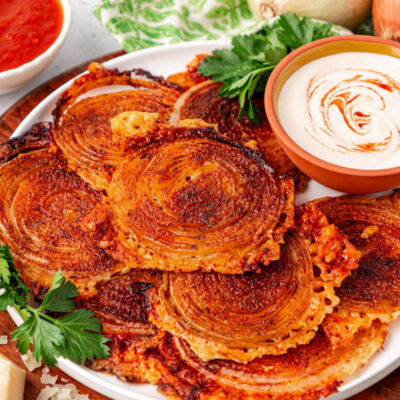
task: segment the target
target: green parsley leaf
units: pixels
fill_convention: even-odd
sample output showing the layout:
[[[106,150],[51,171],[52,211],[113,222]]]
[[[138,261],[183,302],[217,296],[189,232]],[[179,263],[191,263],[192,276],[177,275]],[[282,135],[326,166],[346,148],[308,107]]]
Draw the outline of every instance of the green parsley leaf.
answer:
[[[6,310],[5,309],[9,306],[13,306],[15,303],[15,297],[13,291],[8,288],[2,288],[0,290],[4,289],[3,290],[3,292],[0,296],[0,311]]]
[[[237,97],[240,107],[238,119],[245,113],[248,119],[255,124],[260,122],[258,111],[251,101],[252,97],[263,92],[270,74],[279,62],[291,51],[311,41],[334,35],[332,31],[332,24],[328,23],[315,22],[306,17],[300,18],[295,14],[287,13],[281,15],[274,23],[272,27],[266,26],[259,32],[251,35],[235,36],[232,40],[232,48],[214,50],[213,55],[205,58],[198,68],[200,73],[216,82],[221,82],[222,84],[218,95],[232,99]]]
[[[26,297],[30,290],[19,277],[14,265],[8,246],[0,246],[0,310],[5,310],[9,306],[15,306],[19,309],[26,305]]]
[[[17,347],[22,354],[26,354],[32,342],[34,357],[39,361],[43,360],[46,365],[55,366],[57,356],[63,356],[79,363],[86,357],[91,360],[95,357],[102,358],[108,357],[109,349],[106,345],[107,339],[101,335],[102,325],[92,312],[82,309],[71,312],[77,307],[73,299],[78,295],[77,287],[71,282],[66,280],[61,271],[55,273],[50,289],[44,298],[39,308],[33,308],[27,304],[27,298],[30,294],[30,290],[18,276],[8,246],[0,246],[0,310],[4,310],[8,306],[13,306],[18,309],[25,322],[18,327],[12,332],[13,340],[17,340]],[[53,317],[51,313],[70,313],[58,318]]]
[[[9,284],[10,280],[11,272],[9,269],[7,260],[3,258],[1,258],[0,261],[0,278],[5,284]]]
[[[75,302],[71,299],[75,298],[78,294],[77,290],[74,284],[70,281],[66,282],[64,277],[61,271],[57,271],[53,279],[51,288],[45,296],[39,309],[40,311],[45,310],[52,312],[70,312],[76,308]]]
[[[95,333],[101,331],[101,325],[98,319],[94,318],[94,313],[82,309],[58,319],[60,329],[66,339],[59,349],[61,355],[78,363],[82,363],[82,356],[92,361],[94,357],[105,358],[109,356],[109,348],[104,344],[108,341],[106,338]]]
[[[296,14],[284,14],[279,18],[275,27],[278,31],[278,37],[281,42],[287,46],[288,46],[291,51],[311,41],[313,36],[314,26],[310,18],[306,17],[300,19]]]
[[[268,46],[268,41],[267,36],[256,34],[251,36],[250,35],[246,36],[237,36],[232,38],[233,52],[239,56],[242,60],[246,60],[253,57],[255,55],[264,53],[266,46]]]
[[[5,284],[9,284],[12,271],[14,267],[14,266],[10,252],[8,246],[0,246],[0,278]],[[12,268],[9,268],[9,264],[10,266]]]
[[[33,355],[37,361],[42,361],[47,365],[54,366],[56,362],[56,357],[58,354],[56,347],[64,342],[64,339],[60,328],[44,318],[39,312],[35,312],[31,317],[13,331],[13,340],[18,340],[17,346],[22,354],[26,354],[29,348],[31,341],[33,342]]]

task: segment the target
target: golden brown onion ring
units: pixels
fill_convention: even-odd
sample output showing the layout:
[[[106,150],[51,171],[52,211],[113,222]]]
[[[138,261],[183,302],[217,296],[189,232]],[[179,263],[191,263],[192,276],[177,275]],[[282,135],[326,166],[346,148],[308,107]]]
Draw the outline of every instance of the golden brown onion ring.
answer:
[[[82,296],[87,296],[93,293],[96,282],[109,276],[122,267],[112,260],[104,251],[95,245],[93,233],[84,232],[80,226],[81,219],[90,213],[101,201],[103,197],[102,193],[93,189],[74,172],[68,168],[66,162],[50,149],[45,148],[24,154],[27,149],[25,145],[30,147],[34,144],[24,141],[22,137],[18,145],[8,143],[2,147],[3,160],[10,159],[0,167],[0,242],[9,245],[15,261],[16,267],[20,275],[34,291],[39,296],[51,286],[52,277],[58,269],[62,269],[65,276],[76,284]],[[11,154],[15,149],[15,154],[7,158],[6,153]]]
[[[262,268],[261,273],[247,273],[243,275],[226,275],[213,272],[165,273],[162,287],[152,292],[153,307],[149,317],[157,327],[185,339],[196,354],[204,361],[218,358],[244,362],[250,361],[265,354],[282,354],[292,347],[310,342],[324,318],[339,302],[334,289],[357,265],[358,252],[333,225],[329,225],[326,219],[316,207],[308,205],[298,212],[297,227],[285,235],[285,243],[281,248],[281,258]]]
[[[358,269],[353,272],[336,292],[341,300],[336,312],[327,318],[323,325],[325,330],[334,344],[340,345],[349,341],[358,329],[370,326],[373,320],[378,319],[382,322],[389,322],[400,316],[400,209],[395,207],[397,194],[383,200],[362,196],[344,196],[336,198],[328,198],[317,201],[318,205],[328,217],[329,221],[336,224],[342,232],[348,236],[350,242],[361,251],[361,256]]]
[[[198,68],[199,64],[203,61],[205,57],[210,56],[210,54],[199,54],[186,65],[186,70],[183,72],[177,73],[169,76],[167,79],[169,81],[177,84],[185,90],[187,90],[193,86],[194,86],[209,79],[199,73]]]
[[[279,258],[279,250],[285,232],[293,223],[293,186],[291,178],[278,178],[264,161],[250,150],[213,137],[213,128],[190,128],[180,127],[157,132],[157,140],[137,149],[125,163],[117,169],[110,184],[105,208],[99,214],[110,212],[111,225],[99,244],[115,257],[133,267],[181,271],[189,271],[199,269],[217,271],[230,274],[259,269],[259,262],[267,263]]]
[[[299,346],[280,356],[264,356],[246,364],[237,363],[233,361],[221,360],[202,362],[191,350],[185,340],[166,335],[157,351],[152,352],[158,361],[157,370],[162,377],[158,385],[159,391],[171,399],[220,400],[316,400],[336,392],[343,376],[352,374],[363,365],[381,348],[387,334],[387,326],[376,321],[369,329],[359,331],[347,346],[334,349],[321,330],[308,345]]]
[[[113,141],[110,123],[111,118],[122,112],[135,110],[140,111],[158,113],[160,121],[166,120],[170,115],[173,105],[180,93],[178,87],[159,78],[148,80],[133,78],[130,72],[120,72],[113,70],[107,70],[98,65],[91,65],[89,69],[90,73],[79,78],[75,81],[71,88],[62,94],[54,112],[56,128],[54,134],[55,141],[73,168],[88,182],[96,189],[103,189],[107,187],[116,166],[123,162],[127,152],[127,141]],[[130,86],[132,90],[127,90],[79,99],[83,95],[93,89],[104,87],[112,85],[121,85]]]
[[[52,143],[52,123],[38,123],[35,124],[21,136],[11,139],[0,145],[0,166],[4,164],[22,152],[28,152],[50,146]]]
[[[108,359],[97,359],[87,363],[92,370],[109,372],[126,381],[138,383],[144,383],[148,381],[146,377],[152,361],[145,353],[158,345],[161,335],[153,324],[149,322],[147,314],[147,302],[145,292],[154,286],[159,286],[162,276],[161,272],[148,270],[133,270],[127,274],[116,276],[107,282],[97,285],[97,295],[89,300],[81,301],[78,306],[92,311],[95,315],[102,322],[104,335],[109,339],[110,355]]]
[[[260,111],[261,124],[257,125],[251,124],[245,116],[238,120],[237,118],[240,108],[239,103],[235,100],[217,96],[220,88],[220,84],[209,80],[192,87],[181,96],[176,103],[174,111],[171,117],[171,122],[176,123],[181,120],[197,118],[218,126],[219,131],[231,140],[242,145],[249,144],[259,150],[266,161],[279,175],[286,174],[290,175],[294,179],[296,189],[300,190],[304,187],[308,180],[306,176],[298,170],[283,151],[276,139],[265,115],[263,102],[256,100],[255,102]]]

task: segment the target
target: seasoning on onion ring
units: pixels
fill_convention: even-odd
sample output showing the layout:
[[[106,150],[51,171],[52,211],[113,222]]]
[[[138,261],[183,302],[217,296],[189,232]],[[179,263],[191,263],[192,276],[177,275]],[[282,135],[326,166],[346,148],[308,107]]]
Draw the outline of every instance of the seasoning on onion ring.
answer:
[[[158,113],[161,121],[168,119],[174,104],[181,91],[179,87],[158,77],[154,77],[145,71],[139,70],[120,72],[113,70],[107,70],[99,64],[92,63],[89,67],[89,73],[76,79],[73,85],[62,94],[53,113],[55,125],[54,138],[57,145],[68,160],[72,168],[96,189],[105,189],[108,185],[116,166],[123,161],[127,151],[127,141],[113,141],[110,123],[110,119],[122,112],[133,110]],[[88,94],[94,89],[106,87],[113,85],[126,85],[126,90],[97,95],[80,99],[81,96]],[[144,75],[151,80],[137,79],[137,74]]]
[[[280,356],[264,356],[246,364],[223,360],[203,362],[191,351],[189,345],[182,339],[168,335],[164,337],[158,349],[152,352],[158,362],[155,366],[154,376],[162,375],[158,383],[158,390],[169,398],[173,399],[214,400],[317,400],[336,392],[343,376],[352,374],[369,360],[382,346],[387,334],[387,326],[376,321],[370,328],[358,332],[347,346],[334,349],[323,332],[319,331],[314,339],[307,345],[299,346]]]
[[[173,114],[171,116],[171,122],[176,124],[180,120],[197,118],[218,126],[219,131],[235,143],[243,145],[251,142],[255,150],[261,152],[262,156],[267,162],[279,175],[287,174],[294,179],[296,190],[300,190],[304,188],[308,179],[289,159],[280,146],[273,133],[265,114],[262,100],[254,100],[260,111],[261,125],[256,125],[252,123],[244,116],[239,119],[237,117],[240,107],[239,103],[235,100],[217,96],[221,85],[209,80],[192,87],[181,96],[176,102]]]
[[[272,262],[258,273],[246,273],[242,275],[229,275],[213,272],[165,273],[162,286],[152,290],[152,297],[153,308],[150,312],[150,320],[158,327],[186,340],[192,351],[204,361],[218,358],[233,360],[239,362],[248,362],[265,354],[283,354],[290,348],[309,343],[314,336],[325,316],[333,311],[339,300],[335,295],[335,290],[356,266],[359,253],[347,240],[334,225],[329,225],[326,218],[315,205],[308,205],[298,210],[296,227],[285,235],[285,243],[281,248],[280,260]]]
[[[31,287],[35,294],[41,297],[50,287],[54,273],[60,269],[78,288],[82,296],[88,296],[94,293],[96,282],[111,275],[115,271],[122,268],[120,264],[116,262],[101,249],[95,245],[93,234],[83,231],[79,224],[81,219],[90,213],[102,200],[103,194],[93,189],[73,171],[69,169],[65,160],[53,148],[49,147],[49,126],[37,125],[24,135],[1,146],[0,177],[0,242],[10,246],[16,267],[22,279]]]
[[[187,120],[186,126],[174,127],[169,125],[161,126],[143,136],[136,136],[137,146],[128,159],[115,171],[103,207],[99,207],[85,222],[88,229],[106,231],[98,243],[113,256],[135,268],[147,268],[177,271],[190,271],[200,269],[231,274],[259,270],[259,262],[267,265],[270,261],[278,259],[284,233],[293,225],[294,202],[293,183],[289,177],[278,177],[268,165],[252,150],[228,142],[220,138],[213,126],[204,126],[204,122]],[[141,125],[137,118],[144,117],[144,113],[136,113],[135,124]],[[121,118],[127,121],[125,112]],[[106,229],[104,223],[109,223]]]
[[[341,301],[335,312],[324,321],[323,326],[328,336],[335,345],[346,344],[360,328],[369,327],[374,320],[378,319],[384,323],[389,322],[400,316],[400,210],[398,206],[398,192],[381,200],[365,196],[345,196],[334,198],[327,198],[315,201],[331,222],[337,225],[342,232],[348,236],[350,242],[361,251],[359,266],[349,277],[345,279],[342,285],[336,292]]]
[[[145,353],[149,350],[157,346],[163,333],[157,331],[156,327],[148,320],[147,309],[146,291],[152,287],[160,284],[162,277],[162,273],[158,271],[146,270],[132,270],[128,274],[115,276],[110,280],[97,286],[97,295],[91,299],[79,302],[79,306],[92,311],[101,322],[103,326],[103,334],[109,339],[110,355],[109,359],[96,359],[87,363],[88,367],[94,370],[112,373],[122,380],[130,382],[141,383],[147,383],[147,372],[150,368],[152,361]]]

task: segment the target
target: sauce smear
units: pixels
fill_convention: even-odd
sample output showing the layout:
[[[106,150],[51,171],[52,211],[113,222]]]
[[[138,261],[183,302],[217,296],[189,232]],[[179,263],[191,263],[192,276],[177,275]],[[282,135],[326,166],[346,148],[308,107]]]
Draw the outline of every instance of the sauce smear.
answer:
[[[63,13],[61,5],[58,0],[0,0],[0,72],[18,67],[34,59],[48,49],[54,42],[60,33],[63,22]]]
[[[279,115],[282,125],[290,137],[308,152],[321,159],[340,166],[367,170],[400,167],[400,58],[379,54],[364,52],[345,52],[318,58],[299,68],[285,83],[281,91],[278,103]]]

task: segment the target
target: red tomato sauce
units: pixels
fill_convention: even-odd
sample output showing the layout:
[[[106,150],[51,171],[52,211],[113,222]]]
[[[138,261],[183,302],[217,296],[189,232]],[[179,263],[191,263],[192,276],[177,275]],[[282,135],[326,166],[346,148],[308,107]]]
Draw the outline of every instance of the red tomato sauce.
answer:
[[[48,49],[54,42],[60,33],[63,22],[63,14],[62,7],[58,0],[0,0],[0,72],[20,66],[34,59]]]

